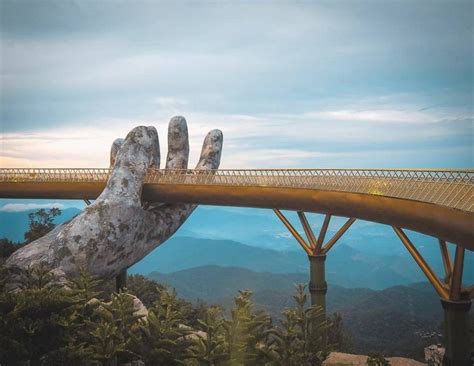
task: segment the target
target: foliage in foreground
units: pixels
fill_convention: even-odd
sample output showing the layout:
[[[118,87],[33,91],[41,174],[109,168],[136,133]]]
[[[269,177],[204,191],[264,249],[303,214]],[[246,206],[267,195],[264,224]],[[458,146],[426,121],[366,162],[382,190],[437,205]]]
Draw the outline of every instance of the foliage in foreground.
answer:
[[[0,266],[4,263],[7,258],[14,252],[23,246],[45,235],[56,227],[54,221],[55,217],[60,216],[62,211],[58,208],[52,208],[48,210],[44,209],[40,209],[34,212],[28,214],[29,226],[28,230],[24,234],[25,241],[22,243],[17,243],[5,238],[0,238]]]
[[[296,306],[284,312],[284,319],[280,326],[274,326],[270,317],[264,312],[254,310],[250,291],[240,291],[228,318],[219,307],[201,308],[199,312],[192,310],[189,304],[177,298],[176,294],[140,276],[131,276],[129,292],[112,293],[104,297],[99,288],[103,287],[97,279],[84,272],[76,278],[70,280],[66,287],[56,287],[45,268],[35,267],[25,273],[22,289],[14,293],[0,292],[0,365],[14,365],[29,361],[29,365],[115,365],[141,359],[147,365],[210,365],[219,366],[242,365],[320,365],[328,354],[322,330],[328,326],[319,308],[306,306],[307,298],[303,285],[298,286],[295,298]],[[132,294],[135,289],[148,295],[148,302],[153,301],[146,314],[138,315]]]
[[[341,319],[335,316],[333,326],[329,328],[320,308],[306,307],[307,297],[304,286],[299,285],[295,296],[296,306],[282,313],[284,320],[280,326],[274,326],[270,317],[264,312],[254,310],[250,291],[239,291],[229,317],[224,316],[222,309],[201,304],[196,307],[177,297],[175,292],[139,275],[129,276],[127,292],[114,293],[112,281],[101,281],[84,272],[69,281],[65,287],[55,286],[48,271],[41,267],[33,267],[24,273],[21,289],[14,293],[4,292],[0,280],[0,365],[117,365],[140,359],[148,365],[199,365],[220,366],[243,365],[320,365],[328,353],[327,341],[341,341]],[[58,208],[29,214],[29,229],[25,234],[25,244],[35,240],[54,228],[54,218],[62,213]],[[0,264],[20,246],[3,238],[0,242]],[[134,303],[135,298],[131,294],[136,295],[148,309],[148,314],[139,314]],[[323,338],[323,330],[328,330],[328,340]]]
[[[29,229],[24,235],[25,240],[25,244],[29,243],[45,235],[51,231],[55,227],[54,218],[61,215],[61,210],[58,208],[52,208],[48,210],[44,209],[40,209],[33,213],[28,213],[29,223]]]
[[[367,365],[370,366],[390,366],[390,362],[386,359],[385,360],[384,356],[378,353],[372,353],[368,355],[367,361]]]

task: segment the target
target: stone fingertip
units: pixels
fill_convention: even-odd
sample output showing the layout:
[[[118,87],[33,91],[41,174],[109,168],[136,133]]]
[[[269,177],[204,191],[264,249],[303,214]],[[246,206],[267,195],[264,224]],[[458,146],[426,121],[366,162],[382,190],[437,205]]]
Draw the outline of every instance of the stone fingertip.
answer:
[[[114,166],[116,159],[118,153],[125,140],[122,138],[116,138],[112,144],[110,152],[110,167],[112,168]]]
[[[186,120],[185,117],[178,115],[177,116],[173,116],[170,120],[170,124],[175,123],[184,124],[182,123],[186,124]]]

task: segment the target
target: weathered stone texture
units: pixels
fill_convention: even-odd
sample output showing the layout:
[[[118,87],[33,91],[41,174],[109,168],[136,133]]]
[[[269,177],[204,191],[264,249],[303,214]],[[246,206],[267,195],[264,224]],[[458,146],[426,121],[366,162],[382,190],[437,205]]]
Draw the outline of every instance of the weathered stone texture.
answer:
[[[142,203],[141,198],[142,185],[148,168],[160,168],[160,154],[158,134],[154,127],[139,126],[133,129],[124,140],[119,138],[112,143],[110,160],[113,169],[105,189],[99,197],[81,213],[69,222],[59,226],[43,237],[15,252],[5,264],[9,277],[9,286],[15,288],[20,273],[30,265],[41,264],[46,265],[56,277],[58,281],[63,281],[64,277],[77,275],[82,267],[92,274],[105,278],[111,278],[140,260],[159,245],[168,239],[182,224],[196,207],[190,204],[170,204]],[[166,169],[187,169],[189,146],[186,120],[182,117],[173,117],[170,122],[168,136],[169,147],[166,163]],[[223,139],[222,131],[213,130],[206,136],[197,169],[217,169],[220,162]]]

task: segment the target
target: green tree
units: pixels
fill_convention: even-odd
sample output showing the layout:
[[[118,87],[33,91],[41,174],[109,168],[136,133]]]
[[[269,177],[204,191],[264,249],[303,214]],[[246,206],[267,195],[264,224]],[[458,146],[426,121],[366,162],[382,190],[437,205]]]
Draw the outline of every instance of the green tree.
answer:
[[[0,265],[14,252],[23,246],[19,243],[16,243],[6,238],[2,238],[1,240],[0,238]]]
[[[353,347],[352,340],[349,334],[345,330],[343,325],[343,321],[342,317],[340,313],[333,313],[328,319],[328,333],[327,342],[331,350],[336,350],[342,352],[350,353]]]
[[[134,314],[133,298],[126,293],[114,294],[109,302],[100,301],[95,297],[101,294],[97,287],[101,282],[84,271],[76,278],[70,279],[64,287],[57,287],[51,283],[51,274],[43,267],[31,267],[22,276],[21,289],[14,293],[1,292],[0,297],[0,343],[2,347],[0,354],[0,363],[11,364],[21,361],[27,361],[34,365],[93,365],[98,364],[111,365],[118,361],[126,362],[137,357],[128,348],[131,336],[138,326],[138,316]]]
[[[130,351],[130,345],[134,332],[138,331],[139,320],[142,316],[134,314],[136,312],[133,301],[133,297],[126,292],[122,292],[112,294],[111,302],[103,302],[94,298],[88,301],[82,315],[82,326],[74,335],[76,342],[76,346],[87,349],[90,353],[93,360],[104,365],[112,365],[116,362],[125,363],[135,359],[136,355]]]
[[[229,350],[230,362],[231,365],[255,365],[262,364],[267,357],[262,351],[265,346],[268,331],[271,325],[271,319],[265,312],[254,312],[252,303],[250,299],[252,294],[249,290],[239,291],[239,295],[235,299],[235,305],[231,312],[231,318],[224,323],[225,335]]]
[[[132,335],[138,328],[138,320],[142,317],[135,314],[133,299],[127,292],[113,293],[110,297],[110,301],[102,301],[96,298],[100,295],[99,286],[102,282],[86,272],[81,272],[79,276],[68,281],[67,285],[69,296],[74,299],[78,306],[70,324],[65,339],[66,345],[59,349],[49,357],[47,364],[92,365],[114,365],[118,363],[126,363],[138,357],[130,351],[129,347]]]
[[[147,308],[153,306],[154,303],[159,300],[160,294],[165,288],[160,284],[156,282],[141,275],[130,275],[127,279],[127,291],[132,294],[139,298],[141,301]]]
[[[51,278],[47,270],[41,267],[30,267],[24,274],[22,290],[14,293],[1,293],[0,298],[0,344],[2,344],[2,351],[0,357],[0,364],[13,364],[19,361],[30,361],[31,365],[42,365],[42,359],[52,351],[62,348],[65,344],[65,340],[76,310],[76,302],[65,289],[54,286],[50,283]]]
[[[70,318],[68,329],[64,339],[64,345],[61,347],[48,353],[44,360],[44,365],[68,365],[73,366],[92,365],[98,362],[98,358],[92,345],[95,340],[87,331],[93,331],[98,327],[96,322],[97,318],[95,315],[98,308],[103,303],[96,299],[101,293],[97,288],[103,282],[82,270],[78,277],[70,279],[67,283],[68,294],[76,305],[75,311]],[[95,324],[91,328],[90,324]]]
[[[25,243],[29,243],[45,235],[52,230],[55,226],[54,222],[54,217],[61,215],[61,210],[58,208],[52,208],[48,210],[40,209],[33,213],[28,214],[29,220],[29,227],[28,231],[24,233]]]
[[[199,328],[203,331],[203,334],[198,334],[193,337],[193,343],[189,349],[190,358],[196,361],[199,366],[220,366],[226,364],[229,359],[229,351],[224,332],[224,327],[225,321],[222,314],[222,310],[217,307],[209,307],[206,312],[204,319],[198,319]]]
[[[225,318],[221,309],[214,306],[204,310],[202,303],[199,310],[192,310],[193,315],[202,314],[196,322],[196,330],[189,326],[189,303],[177,298],[176,292],[149,286],[143,278],[138,279],[144,294],[159,289],[158,298],[150,308],[147,317],[137,315],[133,297],[126,291],[111,294],[110,301],[101,300],[101,281],[85,272],[69,280],[63,288],[53,284],[50,272],[41,266],[34,266],[23,273],[20,289],[15,293],[0,292],[0,363],[7,365],[27,362],[31,365],[114,365],[140,359],[151,365],[178,365],[221,366],[280,365],[291,366],[320,365],[327,354],[322,335],[327,325],[321,309],[317,307],[306,307],[307,297],[304,286],[299,285],[295,297],[296,305],[283,313],[284,319],[279,327],[272,326],[271,319],[265,312],[254,311],[250,291],[239,291],[229,318]]]
[[[69,279],[67,286],[72,292],[73,297],[74,296],[84,303],[84,304],[97,297],[102,294],[98,288],[101,284],[103,282],[96,277],[91,275],[88,271],[82,270],[78,277]]]
[[[182,364],[187,356],[187,350],[191,343],[189,336],[191,332],[189,328],[184,326],[185,320],[183,311],[181,308],[181,302],[177,299],[175,291],[165,290],[160,291],[160,300],[156,302],[149,310],[148,317],[140,321],[136,335],[133,335],[130,350],[136,354],[139,354],[141,358],[146,364],[155,365],[168,365],[170,366]]]
[[[271,338],[269,345],[264,351],[273,365],[289,366],[312,365],[321,365],[327,356],[328,352],[324,336],[328,326],[323,314],[323,309],[316,306],[306,307],[307,297],[304,285],[297,285],[294,298],[296,306],[283,312],[284,318],[280,327],[277,327],[270,330]]]
[[[126,351],[126,344],[123,337],[119,334],[118,327],[111,322],[101,320],[90,333],[90,346],[92,349],[93,359],[100,361],[104,365],[116,365],[117,361],[116,359],[119,354]]]

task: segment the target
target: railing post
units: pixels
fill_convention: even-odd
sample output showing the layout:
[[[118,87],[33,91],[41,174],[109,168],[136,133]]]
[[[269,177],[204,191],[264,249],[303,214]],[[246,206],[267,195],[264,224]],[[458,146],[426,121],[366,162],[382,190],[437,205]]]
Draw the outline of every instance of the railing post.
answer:
[[[127,271],[126,269],[121,272],[115,277],[116,283],[116,292],[118,293],[125,288],[126,288],[127,284]]]
[[[444,311],[444,332],[445,354],[443,362],[443,365],[448,366],[472,366],[471,359],[471,347],[469,327],[470,327],[469,310],[471,306],[471,301],[453,301],[441,299],[441,301]]]

